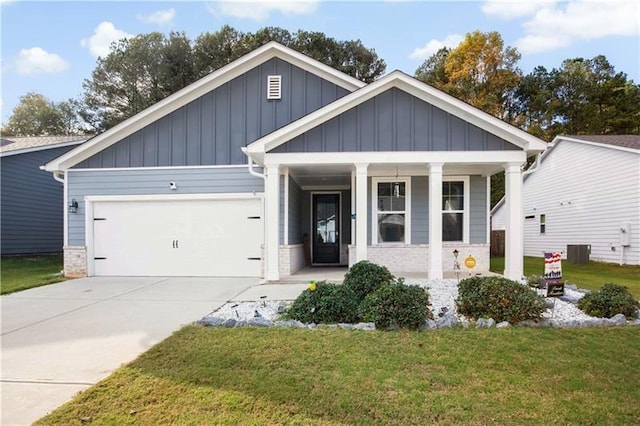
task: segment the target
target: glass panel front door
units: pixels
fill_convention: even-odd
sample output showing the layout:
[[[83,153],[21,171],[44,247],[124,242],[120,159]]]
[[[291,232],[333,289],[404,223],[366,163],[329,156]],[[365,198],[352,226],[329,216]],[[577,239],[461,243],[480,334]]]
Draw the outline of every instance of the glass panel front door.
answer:
[[[339,226],[340,222],[339,211],[339,194],[313,194],[313,200],[312,204],[313,216],[312,230],[313,236],[313,253],[312,255],[314,264],[336,264],[340,263],[340,249]]]

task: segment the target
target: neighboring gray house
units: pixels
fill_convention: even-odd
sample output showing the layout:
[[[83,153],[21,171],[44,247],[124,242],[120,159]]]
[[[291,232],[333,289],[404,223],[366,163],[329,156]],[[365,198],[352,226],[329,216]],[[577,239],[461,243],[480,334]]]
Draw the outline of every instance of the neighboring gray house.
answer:
[[[46,169],[65,182],[65,204],[78,202],[77,213],[65,213],[65,271],[66,275],[253,276],[272,281],[294,274],[310,260],[313,265],[349,265],[364,259],[386,265],[394,272],[420,272],[436,279],[454,267],[453,251],[477,258],[476,272],[489,270],[489,176],[505,169],[508,215],[506,275],[515,279],[522,276],[521,168],[527,157],[545,150],[546,143],[397,70],[369,85],[272,41],[178,92],[47,164]]]
[[[545,251],[561,251],[566,259],[568,245],[590,246],[590,260],[623,264],[640,265],[640,135],[581,135],[577,136],[557,136],[524,177],[523,189],[524,233],[524,256],[541,257]],[[492,209],[492,230],[505,229],[503,201],[501,201]]]
[[[66,152],[85,141],[87,137],[77,136],[13,137],[3,136],[0,151],[0,181],[1,185],[0,200],[0,229],[1,255],[8,255],[47,253],[61,253],[63,249],[63,185],[53,180],[50,174],[40,169],[42,165]]]

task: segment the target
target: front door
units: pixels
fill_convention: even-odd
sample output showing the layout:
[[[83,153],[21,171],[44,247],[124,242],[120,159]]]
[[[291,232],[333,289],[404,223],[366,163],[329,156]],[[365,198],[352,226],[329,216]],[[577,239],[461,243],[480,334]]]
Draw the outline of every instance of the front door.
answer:
[[[339,217],[340,208],[339,204],[340,200],[339,194],[312,194],[312,227],[313,241],[312,254],[313,264],[340,264],[340,240],[339,235],[340,215]]]

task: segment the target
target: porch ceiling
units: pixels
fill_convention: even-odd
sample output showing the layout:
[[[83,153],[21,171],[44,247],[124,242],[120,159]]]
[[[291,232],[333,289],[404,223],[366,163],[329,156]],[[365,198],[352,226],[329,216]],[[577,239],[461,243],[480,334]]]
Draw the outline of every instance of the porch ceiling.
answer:
[[[301,187],[317,187],[321,186],[332,187],[347,187],[351,185],[351,173],[354,167],[350,165],[300,165],[288,167],[290,174]],[[376,164],[369,167],[368,172],[369,176],[382,177],[394,177],[423,176],[428,175],[428,169],[426,164],[405,164],[398,166],[391,164]],[[445,164],[443,168],[443,176],[468,175],[479,175],[488,176],[504,170],[502,164]]]

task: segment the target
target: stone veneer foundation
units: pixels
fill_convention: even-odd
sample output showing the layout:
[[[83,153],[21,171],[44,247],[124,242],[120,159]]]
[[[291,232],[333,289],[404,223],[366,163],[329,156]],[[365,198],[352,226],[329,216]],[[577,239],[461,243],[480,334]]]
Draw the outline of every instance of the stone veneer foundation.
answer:
[[[66,246],[63,248],[64,252],[64,276],[68,278],[78,278],[87,276],[87,254],[85,246]]]

